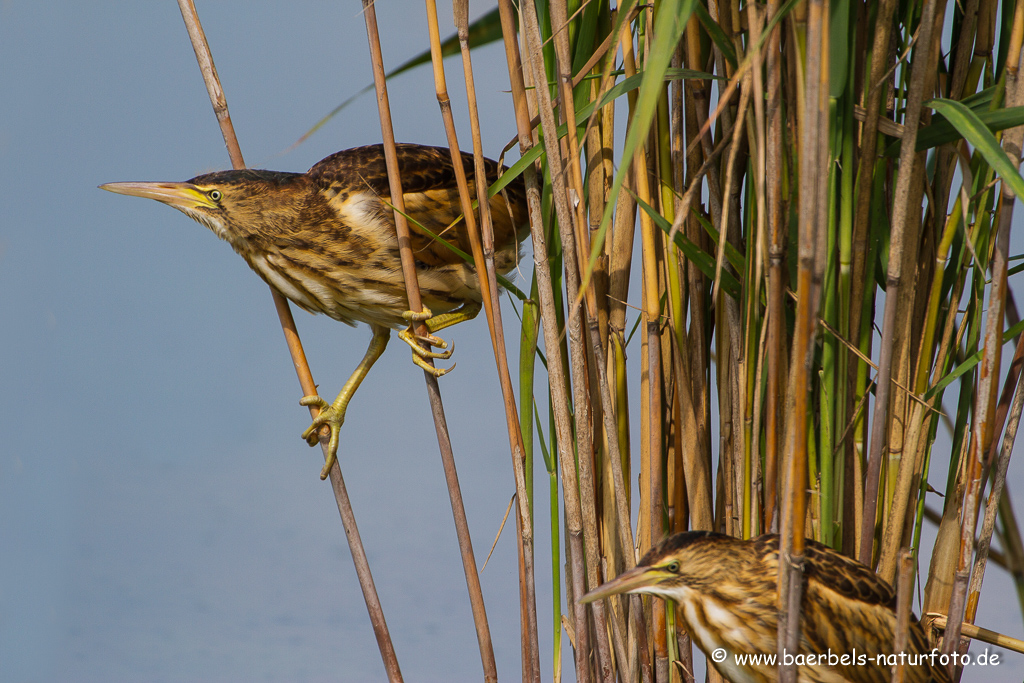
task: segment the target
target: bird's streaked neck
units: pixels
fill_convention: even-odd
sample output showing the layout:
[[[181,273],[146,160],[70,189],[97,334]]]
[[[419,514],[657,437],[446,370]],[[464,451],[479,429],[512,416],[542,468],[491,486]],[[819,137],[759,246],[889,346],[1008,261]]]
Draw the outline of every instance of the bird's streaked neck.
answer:
[[[220,238],[231,243],[233,247],[237,250],[244,240],[227,229],[223,219],[206,212],[183,206],[172,206],[191,218],[207,227],[212,231]]]

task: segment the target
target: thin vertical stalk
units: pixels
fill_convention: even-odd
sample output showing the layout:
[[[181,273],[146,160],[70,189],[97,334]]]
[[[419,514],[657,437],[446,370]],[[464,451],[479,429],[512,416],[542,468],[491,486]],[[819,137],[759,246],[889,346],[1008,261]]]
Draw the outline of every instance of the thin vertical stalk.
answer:
[[[436,376],[424,369],[429,400],[454,518],[484,672],[485,680],[497,681],[497,672],[479,577],[451,444]],[[409,306],[412,311],[422,311],[422,306],[416,273],[415,261],[411,248],[395,144],[375,10],[372,0],[362,0],[377,98],[392,203],[395,207],[394,218]],[[426,326],[420,322],[416,333],[427,334]]]
[[[913,553],[906,549],[900,552],[898,576],[896,615],[897,619],[892,653],[903,653],[907,649],[911,615],[911,606],[913,595],[914,572]],[[893,667],[892,683],[903,683],[906,678],[906,665],[901,658]]]
[[[937,0],[925,0],[921,20],[919,37],[914,54],[919,56],[912,69],[899,162],[899,170],[892,208],[893,223],[892,227],[885,302],[875,404],[872,418],[870,444],[863,505],[864,519],[857,558],[863,563],[872,566],[872,551],[875,532],[882,451],[886,436],[893,361],[894,342],[897,331],[897,307],[900,301],[903,278],[904,253],[912,211],[920,211],[909,199],[916,164],[923,162],[916,149],[917,132],[924,100]]]
[[[1004,492],[1009,462],[1024,407],[1024,384],[1018,381],[1010,410],[1006,429],[996,464],[996,470],[986,507],[981,530],[978,536],[977,545],[968,591],[964,622],[974,623],[980,597],[980,593],[996,519]],[[1020,372],[1016,378],[1020,380]]]
[[[582,514],[575,460],[573,427],[568,394],[568,378],[565,373],[552,280],[552,275],[541,215],[540,196],[533,166],[526,168],[525,177],[540,301],[542,327],[548,355],[548,364],[558,457],[562,472],[569,561],[568,573],[573,604],[569,605],[576,637],[575,650],[577,678],[582,683],[592,680],[589,661],[589,633],[584,606],[575,601],[585,593]],[[537,16],[533,3],[525,3],[523,15],[528,57],[527,62],[532,69],[534,83],[547,83]],[[521,153],[525,154],[533,145],[529,114],[526,109],[526,95],[521,72],[510,69],[510,74]],[[546,87],[538,87],[533,92],[538,99],[538,108],[549,117],[551,110]],[[500,0],[499,7],[503,17],[511,19],[516,15],[510,0]],[[503,20],[503,32],[507,53],[516,39],[515,33],[507,31],[510,21]],[[557,148],[557,134],[545,138],[553,148]]]
[[[578,301],[579,275],[577,265],[587,254],[587,227],[582,201],[576,202],[576,212],[570,211],[568,199],[570,186],[575,197],[581,199],[586,196],[582,181],[572,85],[571,60],[569,53],[568,20],[564,3],[555,2],[548,4],[554,33],[555,74],[560,94],[561,119],[567,124],[568,155],[564,160],[556,150],[558,139],[550,109],[544,102],[550,93],[545,87],[538,90],[542,125],[551,173],[553,199],[562,242],[568,301]],[[592,406],[587,385],[586,351],[584,345],[584,310],[591,311],[590,320],[598,324],[593,287],[586,289],[586,307],[568,313],[568,328],[573,381],[573,398],[576,432],[579,485],[588,586],[595,587],[600,584],[598,536],[593,465],[595,452],[593,410],[601,410],[601,406]],[[595,624],[596,654],[595,662],[599,679],[611,683],[614,675],[604,611],[602,604],[593,610]],[[612,408],[610,404],[602,408],[607,415]]]
[[[468,7],[464,1],[456,0],[453,4],[462,55],[473,141],[475,165],[474,176],[483,235],[478,228],[466,177],[446,86],[435,0],[426,0],[429,35],[437,96],[445,126],[457,180],[462,208],[480,286],[504,403],[518,505],[520,596],[522,623],[523,672],[531,672],[527,679],[539,681],[540,674],[533,558],[534,542],[524,466],[524,445],[507,361],[494,264],[493,234],[488,193],[488,180],[485,173],[472,67],[468,43]]]
[[[787,230],[784,213],[782,188],[784,180],[782,127],[783,123],[782,98],[781,26],[776,26],[769,35],[766,61],[768,73],[766,119],[767,136],[766,155],[766,181],[768,224],[768,301],[765,323],[768,327],[767,376],[766,394],[764,495],[763,528],[767,531],[776,530],[778,521],[776,510],[777,505],[779,449],[782,444],[784,399],[781,379],[785,373],[785,315],[786,259],[785,238]],[[767,21],[772,21],[779,11],[782,0],[769,0]]]
[[[769,332],[759,301],[766,283],[768,206],[767,184],[767,144],[763,68],[764,56],[759,46],[762,38],[762,22],[765,14],[751,3],[747,8],[748,25],[750,30],[752,68],[753,112],[748,118],[748,147],[754,150],[751,173],[754,220],[750,222],[749,230],[752,235],[752,248],[747,250],[753,266],[747,270],[753,276],[747,294],[746,319],[748,346],[745,355],[749,369],[747,379],[746,450],[745,455],[743,538],[749,538],[760,533],[763,510],[762,498],[758,489],[763,483],[763,476],[760,470],[762,407],[764,393],[760,387],[764,371],[765,351]]]
[[[687,473],[686,482],[691,528],[705,530],[713,529],[713,512],[710,432],[709,351],[710,325],[708,321],[707,280],[701,271],[691,264],[686,268],[690,323],[687,343],[678,347],[681,369],[677,381],[683,412],[683,427],[689,435],[684,441],[683,464]],[[709,169],[708,190],[713,215],[718,215],[717,200],[717,162],[708,140],[700,134],[702,123],[707,117],[710,106],[708,95],[711,81],[688,80],[686,103],[687,175],[689,186],[676,212],[676,224],[685,222],[686,234],[691,241],[705,249],[709,246],[709,239],[686,199],[703,185],[702,174],[705,166]],[[702,69],[705,63],[701,47],[701,31],[697,17],[691,17],[685,31],[684,62],[689,68]]]
[[[874,176],[876,168],[882,168],[877,159],[878,127],[882,105],[883,79],[889,66],[889,48],[892,37],[892,18],[897,4],[896,0],[880,0],[872,28],[873,40],[870,52],[870,70],[864,80],[862,101],[867,113],[860,140],[854,219],[851,240],[851,284],[848,328],[840,330],[849,339],[858,341],[867,322],[862,323],[862,314],[869,304],[866,294],[871,282],[865,273],[873,262],[868,259],[870,223],[875,209],[872,200],[877,185]],[[860,474],[863,457],[858,434],[866,425],[865,418],[859,418],[858,430],[851,438],[851,446],[848,450],[852,462],[849,468],[856,500],[853,505],[854,519],[846,520],[844,535],[844,550],[850,552],[860,548],[859,528],[863,532],[863,498],[857,495],[863,478]],[[858,401],[857,390],[866,384],[858,380],[867,370],[866,364],[851,356],[849,351],[843,350],[848,359],[850,390],[847,419],[854,419],[853,412]]]
[[[828,34],[824,27],[829,8],[827,0],[812,0],[807,6],[804,109],[801,124],[800,159],[799,234],[796,319],[791,357],[790,391],[792,410],[786,431],[786,450],[787,468],[779,563],[779,593],[780,611],[778,644],[781,651],[798,652],[803,588],[803,554],[805,534],[807,463],[811,377],[824,257],[827,208],[825,198],[828,184],[822,180],[826,171],[829,138],[828,131]],[[780,681],[795,683],[798,672],[794,664],[779,666]]]
[[[973,551],[980,496],[982,462],[989,450],[994,436],[994,425],[1006,301],[1009,242],[1015,195],[1004,179],[1002,183],[998,223],[991,265],[991,287],[986,315],[983,351],[979,375],[965,493],[961,514],[962,526],[957,576],[965,576],[970,570],[970,559]],[[1024,105],[1024,82],[1020,81],[1019,70],[1024,60],[1023,3],[1018,2],[1014,18],[1014,31],[1009,50],[1005,76],[1007,106]],[[949,623],[943,639],[943,651],[949,653],[957,649],[966,652],[966,644],[960,640],[961,624],[967,612],[972,617],[977,607],[978,593],[967,595],[968,587],[965,580],[961,585],[955,585],[948,612]],[[1014,167],[1018,169],[1024,135],[1024,127],[1016,127],[1003,134],[1003,148]],[[994,511],[986,510],[986,521],[994,521]],[[1005,463],[1000,462],[1005,478]],[[957,679],[962,671],[961,666],[957,672]],[[980,576],[976,588],[980,589]],[[983,572],[984,561],[979,565]]]
[[[372,626],[389,682],[399,683],[403,680],[397,658],[376,589],[337,458],[329,473],[332,487]],[[179,0],[179,6],[234,169],[245,168],[245,164],[208,43],[192,0]],[[317,391],[287,300],[272,288],[271,292],[286,341],[304,395],[315,395]],[[328,457],[329,427],[320,434],[320,442],[326,462]],[[313,419],[321,412],[317,406],[310,406],[309,411]]]

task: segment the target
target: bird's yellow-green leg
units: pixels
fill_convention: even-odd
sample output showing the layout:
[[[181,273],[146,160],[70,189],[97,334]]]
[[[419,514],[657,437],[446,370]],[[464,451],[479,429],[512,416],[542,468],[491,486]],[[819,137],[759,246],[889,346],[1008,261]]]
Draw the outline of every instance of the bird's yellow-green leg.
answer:
[[[425,306],[421,312],[405,311],[402,316],[411,323],[424,322],[431,334],[425,335],[416,335],[411,328],[399,332],[398,337],[409,345],[413,353],[412,359],[415,364],[436,377],[440,377],[454,369],[455,365],[444,369],[435,368],[426,362],[425,358],[449,359],[454,351],[454,344],[449,350],[447,342],[431,333],[473,318],[481,311],[481,302],[467,302],[455,310],[436,316]],[[420,346],[420,341],[447,350],[442,352],[429,351]]]
[[[321,411],[301,436],[312,446],[319,442],[319,431],[322,426],[328,425],[331,431],[326,460],[320,476],[322,480],[327,478],[330,470],[336,461],[340,429],[343,423],[348,404],[370,369],[385,350],[391,333],[387,327],[372,325],[373,336],[364,357],[345,384],[333,403],[329,404],[318,395],[306,396],[299,401],[302,406],[318,406]]]

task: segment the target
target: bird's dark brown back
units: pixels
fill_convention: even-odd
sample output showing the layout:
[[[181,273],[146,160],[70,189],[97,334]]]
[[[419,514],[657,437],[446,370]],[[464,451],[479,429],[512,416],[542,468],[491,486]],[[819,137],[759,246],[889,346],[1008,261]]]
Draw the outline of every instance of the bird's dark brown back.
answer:
[[[406,213],[409,218],[412,246],[416,258],[421,264],[434,267],[457,264],[461,259],[434,238],[436,234],[469,254],[471,247],[464,220],[457,220],[462,214],[455,172],[449,149],[400,143],[396,148]],[[345,202],[347,192],[365,190],[379,197],[389,218],[393,220],[389,185],[383,145],[372,145],[342,151],[327,157],[312,167],[306,175],[331,202]],[[493,224],[495,252],[510,252],[513,263],[518,243],[529,233],[524,184],[519,176],[489,202]],[[476,190],[473,155],[461,153],[471,195],[476,198]],[[487,185],[493,184],[505,169],[489,158],[484,163]]]
[[[892,586],[864,565],[808,538],[804,550],[804,569],[805,583],[803,619],[804,648],[809,652],[821,653],[829,650],[838,654],[857,652],[870,656],[893,653],[896,627],[896,594]],[[918,658],[918,665],[906,667],[905,680],[909,683],[949,683],[949,672],[935,660]],[[866,663],[839,668],[851,683],[886,683],[890,680],[889,667]],[[923,629],[916,618],[912,616],[908,636],[907,655],[926,655],[932,651]],[[765,535],[752,540],[766,564],[777,571],[779,543],[778,535]]]

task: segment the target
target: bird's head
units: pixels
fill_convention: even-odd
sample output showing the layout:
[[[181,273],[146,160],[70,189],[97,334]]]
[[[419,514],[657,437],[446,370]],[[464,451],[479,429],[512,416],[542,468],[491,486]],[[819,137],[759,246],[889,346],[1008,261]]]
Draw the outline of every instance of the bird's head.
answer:
[[[233,243],[248,238],[254,233],[271,231],[294,219],[305,189],[301,174],[244,169],[218,172],[198,176],[186,182],[120,182],[103,184],[99,188],[116,193],[154,199],[175,208],[208,227],[221,238]]]
[[[580,601],[586,603],[621,593],[646,593],[679,601],[689,589],[699,590],[728,570],[728,552],[723,554],[724,546],[733,546],[737,540],[720,534],[700,531],[692,531],[670,536],[645,554],[636,567],[584,595]]]

